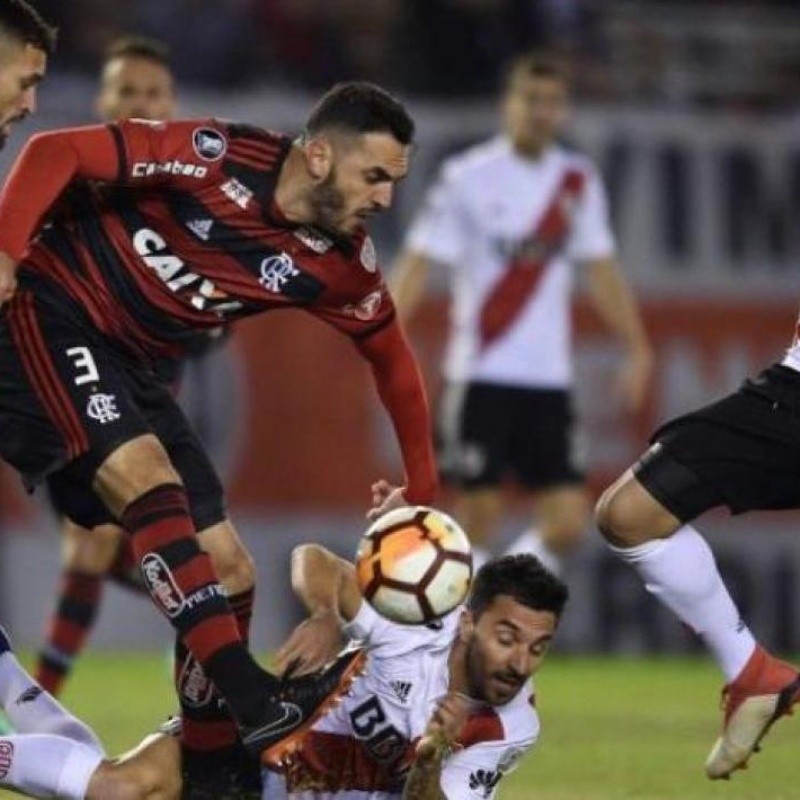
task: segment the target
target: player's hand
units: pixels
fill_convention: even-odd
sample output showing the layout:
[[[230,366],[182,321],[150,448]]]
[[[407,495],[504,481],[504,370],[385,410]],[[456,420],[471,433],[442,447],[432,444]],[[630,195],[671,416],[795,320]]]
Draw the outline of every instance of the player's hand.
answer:
[[[371,486],[372,496],[372,507],[367,513],[367,519],[373,521],[389,511],[398,508],[408,505],[404,495],[404,487],[396,487],[383,480],[379,480]]]
[[[452,749],[455,742],[460,734],[473,706],[473,702],[469,697],[457,692],[450,692],[439,702],[416,748],[417,759],[424,760],[441,755],[443,751]]]
[[[293,673],[298,675],[317,671],[334,658],[342,647],[341,619],[335,609],[328,609],[316,613],[299,624],[293,631],[276,656],[276,666],[279,674],[283,674],[290,666],[294,666]]]
[[[647,394],[653,369],[653,354],[649,349],[642,349],[631,352],[626,358],[618,377],[617,390],[622,400],[626,411],[633,412],[638,412],[641,408]]]
[[[0,306],[8,302],[13,296],[15,292],[17,284],[16,274],[17,268],[17,264],[9,255],[4,252],[0,251]]]

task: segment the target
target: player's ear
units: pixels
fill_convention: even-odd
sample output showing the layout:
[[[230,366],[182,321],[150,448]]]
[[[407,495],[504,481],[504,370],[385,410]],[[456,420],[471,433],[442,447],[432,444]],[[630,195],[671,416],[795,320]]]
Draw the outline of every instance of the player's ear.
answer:
[[[304,148],[309,172],[314,179],[318,181],[322,181],[326,179],[330,173],[333,161],[333,149],[329,140],[322,136],[317,136],[309,139],[305,142]]]
[[[471,612],[465,609],[461,613],[458,625],[458,636],[460,641],[467,644],[472,638],[474,630],[474,619]]]

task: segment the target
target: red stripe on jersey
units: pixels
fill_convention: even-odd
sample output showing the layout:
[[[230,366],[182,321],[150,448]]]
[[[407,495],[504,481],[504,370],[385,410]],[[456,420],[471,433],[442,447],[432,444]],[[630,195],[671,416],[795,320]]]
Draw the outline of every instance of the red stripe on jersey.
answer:
[[[261,157],[266,162],[272,161],[274,163],[276,157],[282,151],[282,147],[277,144],[263,144],[250,140],[240,140],[232,142],[228,150],[229,154],[235,155],[239,153],[243,153],[252,157]]]
[[[64,439],[70,461],[88,450],[88,438],[72,406],[70,398],[64,389],[45,344],[35,313],[32,294],[22,291],[9,306],[9,322],[15,345],[26,373],[49,417]]]
[[[243,153],[229,154],[227,159],[227,163],[242,167],[248,168],[255,171],[261,172],[268,171],[269,167],[262,161],[257,158],[259,157],[251,156]]]
[[[495,741],[502,741],[505,737],[503,726],[499,716],[492,708],[484,708],[469,716],[456,742],[466,748],[482,742]]]
[[[297,760],[288,768],[286,776],[289,792],[298,792],[304,789],[331,792],[349,790],[366,791],[397,791],[401,780],[401,770],[412,758],[413,743],[405,743],[404,751],[389,763],[380,763],[370,752],[365,744],[347,735],[312,730],[307,736]]]

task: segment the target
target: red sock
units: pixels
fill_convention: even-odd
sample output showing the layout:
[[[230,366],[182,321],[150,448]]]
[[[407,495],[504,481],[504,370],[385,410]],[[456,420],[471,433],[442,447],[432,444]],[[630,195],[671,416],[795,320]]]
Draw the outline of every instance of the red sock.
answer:
[[[132,546],[147,588],[156,605],[172,625],[201,667],[204,673],[215,685],[238,720],[245,721],[260,713],[259,702],[265,697],[267,676],[257,665],[240,637],[236,620],[213,570],[209,556],[200,549],[190,514],[186,492],[181,485],[165,484],[151,490],[129,505],[122,516],[122,524],[131,535]]]
[[[70,673],[75,659],[82,650],[96,619],[103,588],[103,577],[76,571],[66,571],[62,574],[57,602],[51,617],[45,642],[38,658],[35,673],[35,680],[51,694],[57,695]]]

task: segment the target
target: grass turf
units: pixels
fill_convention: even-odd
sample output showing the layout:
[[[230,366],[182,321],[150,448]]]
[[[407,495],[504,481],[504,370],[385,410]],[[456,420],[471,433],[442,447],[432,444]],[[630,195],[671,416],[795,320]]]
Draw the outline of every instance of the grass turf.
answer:
[[[711,664],[703,660],[676,659],[551,658],[537,680],[537,703],[544,726],[540,742],[515,772],[500,784],[499,797],[503,800],[639,800],[787,800],[798,797],[800,727],[793,719],[780,722],[771,733],[762,752],[753,759],[749,771],[737,773],[732,781],[712,783],[704,777],[701,766],[721,724],[718,708],[719,677]],[[111,753],[125,750],[150,731],[174,707],[165,658],[151,655],[93,653],[82,659],[62,700],[97,731]],[[13,796],[0,790],[1,798]]]

